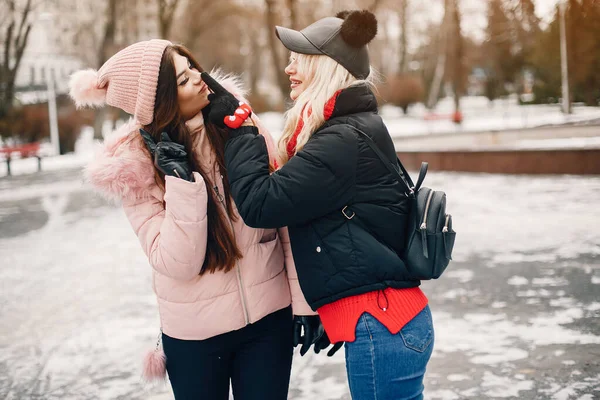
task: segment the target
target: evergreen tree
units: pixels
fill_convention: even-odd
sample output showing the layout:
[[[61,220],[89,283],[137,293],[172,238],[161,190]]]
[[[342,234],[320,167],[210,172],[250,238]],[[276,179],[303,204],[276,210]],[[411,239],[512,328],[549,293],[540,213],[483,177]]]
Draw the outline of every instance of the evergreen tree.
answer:
[[[485,54],[486,65],[485,66],[487,75],[486,92],[487,97],[492,100],[505,92],[504,88],[506,83],[512,83],[514,78],[513,45],[509,18],[504,8],[503,0],[490,0],[488,7],[488,15],[487,38],[483,50]]]
[[[597,106],[600,99],[600,0],[570,0],[566,12],[566,25],[569,83],[572,101],[584,102],[588,105]],[[536,77],[534,91],[537,101],[545,103],[549,97],[557,98],[561,97],[560,34],[559,13],[557,9],[553,20],[545,30],[537,33],[532,52],[531,62]]]

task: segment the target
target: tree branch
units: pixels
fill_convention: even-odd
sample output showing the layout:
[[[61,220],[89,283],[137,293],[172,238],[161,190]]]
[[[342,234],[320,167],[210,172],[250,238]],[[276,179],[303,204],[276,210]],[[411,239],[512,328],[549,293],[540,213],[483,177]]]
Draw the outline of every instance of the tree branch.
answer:
[[[28,24],[24,35],[19,45],[17,45],[15,57],[15,64],[13,67],[13,71],[16,76],[16,71],[18,70],[27,43],[28,37],[32,28],[32,24]]]
[[[15,42],[16,46],[19,46],[19,43],[21,39],[21,36],[23,32],[23,27],[24,27],[31,8],[31,0],[27,0],[27,2],[25,8],[22,13],[22,17],[19,26],[16,38],[15,37]]]
[[[10,58],[10,52],[12,43],[12,39],[14,27],[14,20],[13,22],[12,20],[7,29],[6,37],[4,47],[4,68],[8,73],[10,66],[9,62]]]

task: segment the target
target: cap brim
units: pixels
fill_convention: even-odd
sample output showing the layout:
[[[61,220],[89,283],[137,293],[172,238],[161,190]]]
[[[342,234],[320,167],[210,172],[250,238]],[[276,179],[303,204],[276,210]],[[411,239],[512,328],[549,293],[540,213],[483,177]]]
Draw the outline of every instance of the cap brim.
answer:
[[[302,54],[316,55],[325,54],[311,43],[301,32],[280,26],[276,26],[276,35],[285,47],[291,51]]]

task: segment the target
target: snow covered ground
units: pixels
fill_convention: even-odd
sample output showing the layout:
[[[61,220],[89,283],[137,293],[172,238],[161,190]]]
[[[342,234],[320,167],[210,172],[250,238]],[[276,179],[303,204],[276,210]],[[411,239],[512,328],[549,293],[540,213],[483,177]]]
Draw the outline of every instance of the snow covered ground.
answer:
[[[451,173],[430,173],[425,184],[447,191],[448,204],[458,235],[453,262],[442,279],[422,285],[430,300],[436,332],[435,350],[425,379],[426,399],[517,399],[588,400],[600,397],[600,234],[600,178],[567,176],[541,177]],[[9,400],[24,399],[73,400],[118,399],[163,400],[172,398],[168,384],[146,385],[141,381],[140,366],[143,353],[154,346],[159,324],[147,261],[121,210],[96,196],[82,183],[78,161],[62,168],[0,179],[0,397]],[[332,358],[312,354],[294,359],[289,399],[298,400],[349,399],[342,350]]]

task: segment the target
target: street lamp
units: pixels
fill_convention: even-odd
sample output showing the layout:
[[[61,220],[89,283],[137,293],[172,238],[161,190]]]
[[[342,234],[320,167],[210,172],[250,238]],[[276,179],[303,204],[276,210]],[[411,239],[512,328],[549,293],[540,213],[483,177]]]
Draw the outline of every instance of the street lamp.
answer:
[[[566,34],[566,21],[565,16],[566,12],[567,0],[559,0],[560,33],[561,64],[562,90],[562,112],[565,114],[570,114],[571,112],[569,93],[568,70],[567,45]]]

